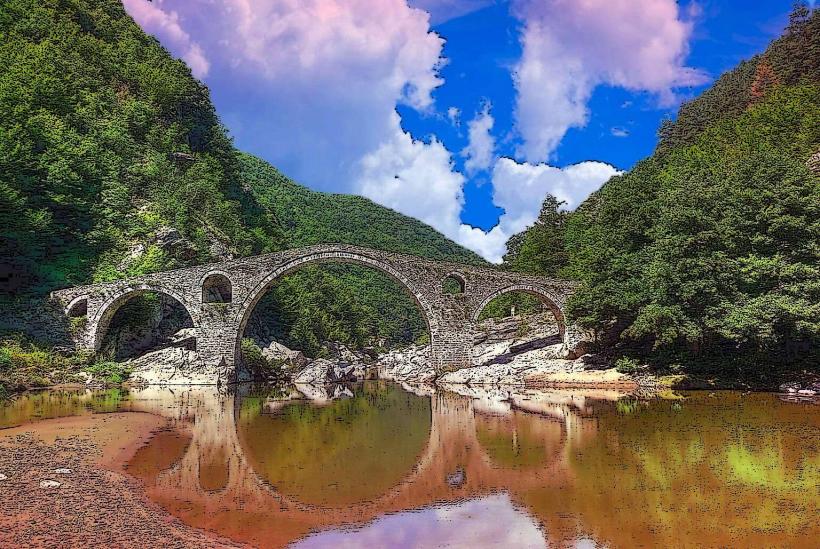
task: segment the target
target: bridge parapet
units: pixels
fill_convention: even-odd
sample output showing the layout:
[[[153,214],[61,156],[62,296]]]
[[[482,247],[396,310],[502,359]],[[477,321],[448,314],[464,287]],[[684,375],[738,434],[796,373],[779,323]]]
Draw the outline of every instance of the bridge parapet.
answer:
[[[309,263],[335,261],[359,264],[379,270],[391,276],[416,300],[428,325],[434,363],[440,373],[472,365],[471,353],[474,327],[481,310],[493,298],[511,291],[525,291],[539,296],[554,313],[570,356],[575,351],[583,334],[575,328],[567,329],[564,311],[567,300],[577,286],[573,282],[441,261],[347,245],[326,244],[145,275],[128,279],[61,290],[52,293],[52,297],[62,305],[67,316],[86,316],[85,328],[77,337],[77,346],[98,351],[111,320],[118,309],[132,297],[147,292],[156,292],[172,296],[185,307],[193,320],[197,341],[197,351],[206,364],[219,367],[221,381],[230,382],[242,380],[243,372],[237,368],[241,339],[253,309],[272,284],[281,277]],[[459,280],[461,292],[454,295],[445,291],[444,282],[449,276]]]

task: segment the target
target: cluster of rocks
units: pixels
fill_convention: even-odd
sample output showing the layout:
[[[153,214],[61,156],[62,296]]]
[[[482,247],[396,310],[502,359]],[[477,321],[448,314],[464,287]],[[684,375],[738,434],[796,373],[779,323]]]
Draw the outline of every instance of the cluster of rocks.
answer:
[[[791,395],[805,397],[813,397],[820,396],[820,380],[808,383],[792,382],[788,382],[780,385],[779,390],[781,393]]]
[[[270,360],[278,360],[283,362],[294,383],[316,385],[353,382],[376,378],[375,372],[372,367],[373,360],[371,354],[353,351],[343,344],[331,342],[325,344],[323,354],[329,358],[308,359],[301,351],[292,350],[277,342],[272,342],[262,350],[263,356]]]
[[[430,346],[417,344],[378,355],[374,350],[354,351],[339,343],[326,343],[321,358],[310,359],[301,352],[274,341],[262,347],[262,354],[266,359],[280,362],[293,383],[317,386],[341,384],[372,379],[381,379],[403,383],[418,384],[438,383],[452,385],[482,386],[501,385],[518,387],[562,376],[584,376],[592,370],[601,370],[600,365],[592,364],[589,355],[573,360],[564,359],[565,350],[554,321],[545,319],[548,315],[534,315],[495,320],[491,319],[480,323],[473,350],[475,366],[438,376],[433,364]],[[132,377],[137,383],[156,384],[213,384],[218,377],[217,369],[203,364],[195,351],[195,341],[192,329],[182,329],[166,341],[166,347],[128,362],[133,370]]]
[[[415,383],[431,383],[435,381],[436,373],[432,361],[430,345],[414,345],[403,349],[391,351],[380,356],[376,364],[378,378],[393,381]]]

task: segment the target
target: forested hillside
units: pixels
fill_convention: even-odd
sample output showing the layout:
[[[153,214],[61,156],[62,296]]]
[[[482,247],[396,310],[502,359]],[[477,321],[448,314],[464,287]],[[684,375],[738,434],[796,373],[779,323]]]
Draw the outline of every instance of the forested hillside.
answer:
[[[187,65],[175,59],[126,14],[119,0],[8,0],[0,4],[0,238],[0,298],[6,302],[22,296],[41,295],[55,288],[130,276],[228,257],[251,255],[317,243],[339,241],[438,258],[480,263],[480,259],[429,227],[362,198],[315,193],[292,182],[264,162],[237,152],[212,106],[207,88],[193,78]],[[324,312],[314,334],[296,330],[290,342],[313,341],[326,335],[360,341],[349,329],[354,315],[366,325],[377,325],[385,314],[393,324],[376,331],[389,339],[416,337],[421,322],[412,301],[387,280],[362,269],[338,268],[320,272],[316,269],[291,281],[290,291],[305,295],[304,303],[289,299],[280,312],[292,322],[303,312],[319,306]],[[334,289],[317,293],[317,287]]]
[[[613,178],[563,221],[555,215],[513,239],[507,266],[535,272],[556,272],[584,282],[572,305],[572,313],[583,324],[617,340],[622,353],[672,369],[723,368],[726,375],[758,375],[785,365],[816,368],[820,338],[820,177],[809,170],[805,162],[820,149],[820,11],[797,8],[784,35],[760,55],[724,75],[699,98],[682,106],[676,120],[662,125],[657,152],[624,175]],[[558,234],[566,254],[555,253],[562,247],[542,247],[537,242],[553,242]]]

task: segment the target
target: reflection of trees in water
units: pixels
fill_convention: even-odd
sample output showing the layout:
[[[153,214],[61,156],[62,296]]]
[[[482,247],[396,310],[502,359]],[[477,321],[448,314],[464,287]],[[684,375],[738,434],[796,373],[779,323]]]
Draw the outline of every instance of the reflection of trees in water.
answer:
[[[780,403],[770,395],[746,395],[723,393],[719,400],[702,395],[692,395],[682,404],[655,401],[626,416],[614,406],[599,404],[596,410],[600,435],[593,444],[572,450],[569,465],[579,480],[570,490],[558,492],[536,488],[521,495],[521,501],[543,520],[553,537],[573,540],[580,526],[609,546],[751,546],[800,545],[800,539],[815,539],[820,531],[816,519],[820,510],[820,440],[820,414]]]
[[[286,403],[273,414],[265,413],[264,401],[259,396],[243,399],[237,430],[244,453],[256,473],[281,493],[289,495],[303,503],[334,506],[366,501],[380,496],[400,482],[414,467],[426,445],[430,429],[430,401],[386,384],[369,384],[356,390],[352,397],[334,400],[323,406],[313,406],[303,400]]]
[[[55,390],[29,393],[22,397],[3,402],[0,408],[0,429],[19,425],[35,419],[39,420],[88,414],[112,412],[118,410],[128,397],[128,391],[117,388],[104,390],[71,390],[61,391]]]
[[[177,439],[162,431],[152,443],[167,449],[149,458],[163,470],[133,472],[148,482],[150,496],[189,524],[262,545],[283,545],[312,530],[368,521],[382,514],[473,498],[501,490],[540,522],[551,545],[570,545],[580,537],[589,537],[606,546],[738,546],[797,545],[820,534],[815,518],[820,510],[820,414],[817,409],[780,402],[768,395],[721,394],[720,400],[693,394],[681,403],[653,401],[626,414],[612,400],[618,395],[562,391],[496,393],[471,389],[464,395],[437,393],[429,399],[403,393],[375,387],[348,400],[326,402],[321,408],[259,395],[240,396],[178,392],[165,398],[156,392],[133,398],[131,406],[175,417]],[[376,455],[388,471],[376,473],[374,484],[355,493],[366,500],[318,510],[298,500],[318,496],[329,477],[319,478],[312,487],[309,474],[321,475],[321,460],[306,450],[326,448],[341,463],[334,472],[366,484],[370,478],[353,471],[352,465],[367,448],[371,428]],[[295,483],[284,494],[251,464],[251,452],[302,454],[276,457],[274,473],[284,475],[301,460],[309,493]],[[389,440],[403,436],[402,429],[423,431],[423,439],[397,448],[410,458],[394,459],[377,452],[391,448]],[[254,425],[268,425],[270,442],[249,451],[245,438]],[[411,418],[385,420],[381,425],[377,418],[395,413]],[[209,486],[222,460],[222,480]],[[414,418],[419,409],[429,414],[427,424]]]

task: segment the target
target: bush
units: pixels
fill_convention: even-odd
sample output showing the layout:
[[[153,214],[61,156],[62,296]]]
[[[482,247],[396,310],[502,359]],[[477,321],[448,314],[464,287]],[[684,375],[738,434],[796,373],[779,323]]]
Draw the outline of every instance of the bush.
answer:
[[[86,368],[85,371],[106,382],[112,384],[120,384],[128,380],[132,372],[132,368],[124,363],[106,361],[96,363]]]
[[[83,353],[77,353],[70,355],[65,355],[55,352],[52,348],[39,345],[20,336],[12,336],[0,340],[0,385],[4,385],[4,392],[9,393],[24,390],[31,387],[42,387],[55,384],[75,381],[75,376],[88,363],[90,355]]]
[[[241,343],[241,354],[243,363],[253,378],[261,380],[280,380],[286,377],[283,369],[284,361],[278,360],[269,360],[263,355],[260,347],[251,338],[244,338]]]
[[[632,374],[637,373],[641,369],[641,365],[637,359],[626,357],[619,357],[615,362],[615,368],[619,373],[628,374]]]

